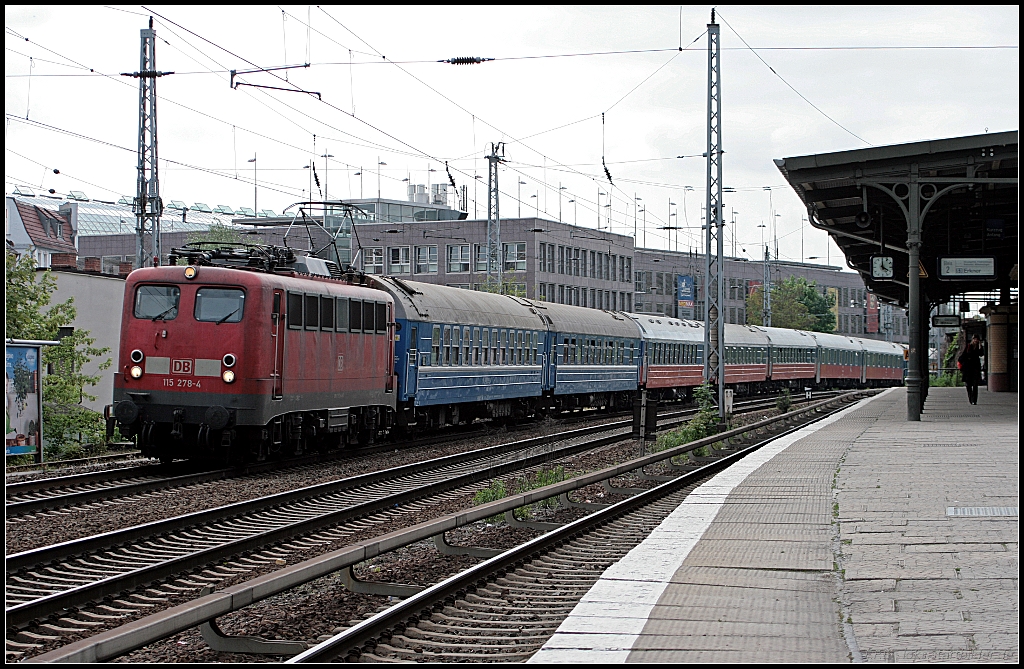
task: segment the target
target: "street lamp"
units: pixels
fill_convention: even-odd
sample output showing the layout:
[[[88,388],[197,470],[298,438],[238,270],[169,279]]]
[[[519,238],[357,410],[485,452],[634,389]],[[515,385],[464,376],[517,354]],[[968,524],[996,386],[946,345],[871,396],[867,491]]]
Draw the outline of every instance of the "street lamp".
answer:
[[[574,204],[574,226],[578,225],[577,224],[577,216],[576,201],[575,199],[571,199],[567,202]]]
[[[534,194],[529,197],[536,200],[535,201],[535,217],[539,219],[539,198],[537,193]]]
[[[258,192],[256,164],[256,155],[254,151],[254,157],[246,162],[253,163],[254,167],[254,216],[258,216],[257,200]]]
[[[518,212],[517,217],[521,219],[521,185],[526,185],[526,181],[520,180],[519,179],[517,187],[517,194]]]
[[[360,177],[360,199],[363,199],[363,171],[361,167],[354,175]]]
[[[562,186],[560,182],[559,187],[559,222],[562,222],[562,191],[567,189],[563,186]]]
[[[600,213],[601,215],[601,196],[607,195],[603,191],[602,192],[599,187],[598,191],[597,208],[597,229],[600,230],[601,228]]]
[[[333,154],[326,153],[321,155],[325,160],[325,165],[324,172],[325,170],[324,183],[324,197],[325,203],[329,198],[327,187],[328,178],[328,159],[334,157]],[[325,209],[326,212],[326,206]]]
[[[678,253],[678,232],[679,228],[678,223],[678,209],[676,212],[672,212],[672,207],[677,205],[669,199],[668,203],[669,205],[669,218],[668,222],[671,227],[673,225],[672,218],[676,217],[673,236],[674,242],[674,250]]]
[[[386,162],[380,161],[378,156],[378,163],[377,167],[378,177],[378,200],[380,200],[381,196],[380,168],[382,166],[386,166],[387,164]],[[325,180],[326,183],[326,177]]]

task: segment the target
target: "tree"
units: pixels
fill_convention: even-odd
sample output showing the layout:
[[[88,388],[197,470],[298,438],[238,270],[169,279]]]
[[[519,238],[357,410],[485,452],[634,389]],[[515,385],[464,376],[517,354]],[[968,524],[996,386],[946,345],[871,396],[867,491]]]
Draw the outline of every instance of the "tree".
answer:
[[[835,316],[830,310],[834,303],[832,297],[820,294],[815,282],[808,283],[805,278],[790,276],[781,282],[773,284],[771,293],[772,303],[772,326],[776,327],[825,332],[833,332],[836,326]],[[747,298],[747,307],[748,323],[763,324],[763,287],[757,286]]]
[[[77,330],[62,339],[60,345],[43,347],[42,362],[54,370],[43,378],[43,419],[44,441],[51,454],[76,455],[85,444],[103,443],[105,427],[100,414],[81,405],[83,400],[96,400],[85,389],[98,383],[100,376],[83,374],[83,367],[95,357],[105,355],[111,349],[95,347],[88,331]],[[5,297],[7,338],[55,340],[60,327],[70,325],[78,314],[71,298],[44,311],[56,286],[56,280],[48,270],[38,277],[32,252],[20,256],[8,250],[5,261]],[[112,362],[109,358],[98,365],[101,370],[109,368]]]

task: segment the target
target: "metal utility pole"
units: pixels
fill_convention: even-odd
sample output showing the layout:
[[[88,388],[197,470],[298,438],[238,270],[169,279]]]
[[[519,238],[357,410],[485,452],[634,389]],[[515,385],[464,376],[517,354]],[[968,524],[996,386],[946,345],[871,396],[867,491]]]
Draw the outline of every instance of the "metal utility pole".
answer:
[[[159,195],[157,138],[156,91],[156,78],[174,73],[156,71],[155,34],[151,16],[148,29],[141,29],[140,68],[138,72],[120,74],[140,79],[139,116],[137,190],[133,203],[133,210],[136,215],[136,267],[140,268],[151,264],[155,266],[159,265],[161,254],[160,231],[160,217],[163,211],[162,200]],[[151,235],[152,243],[147,248],[146,235]]]
[[[763,302],[762,306],[763,312],[763,317],[762,321],[764,326],[769,327],[772,325],[771,303],[771,290],[770,255],[769,246],[765,243],[764,250],[763,275],[762,291],[763,293]]]
[[[498,164],[504,161],[504,142],[491,143],[491,154],[487,155],[489,169],[488,180],[488,210],[487,233],[487,285],[497,285],[500,291],[502,268],[500,232],[498,175]]]
[[[721,104],[720,69],[720,39],[719,26],[715,21],[715,14],[712,10],[708,31],[708,85],[706,174],[705,295],[705,355],[703,377],[710,384],[717,385],[718,395],[719,417],[725,419],[725,392],[724,327],[722,321],[722,296],[724,292],[723,256],[722,177]]]

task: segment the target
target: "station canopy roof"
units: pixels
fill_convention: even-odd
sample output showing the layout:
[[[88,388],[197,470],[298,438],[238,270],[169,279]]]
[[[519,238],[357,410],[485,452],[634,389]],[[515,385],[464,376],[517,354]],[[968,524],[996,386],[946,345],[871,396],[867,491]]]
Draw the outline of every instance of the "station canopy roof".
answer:
[[[932,304],[943,303],[958,295],[996,292],[1017,287],[1018,241],[1018,131],[1010,131],[779,159],[775,163],[805,205],[812,225],[826,231],[845,253],[848,265],[860,273],[866,285],[883,299],[904,305],[908,303],[909,256],[907,248],[911,182],[918,183],[922,230],[919,273],[923,298]],[[947,258],[944,267],[951,268],[951,258],[994,259],[995,279],[949,280],[939,277],[940,258]],[[887,256],[893,259],[892,280],[872,279],[872,256]]]

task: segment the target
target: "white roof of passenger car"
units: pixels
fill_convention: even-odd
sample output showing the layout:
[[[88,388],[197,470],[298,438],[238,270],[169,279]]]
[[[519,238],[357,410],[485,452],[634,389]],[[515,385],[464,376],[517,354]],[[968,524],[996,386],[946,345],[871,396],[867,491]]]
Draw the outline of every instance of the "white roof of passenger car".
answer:
[[[700,322],[658,315],[637,313],[625,313],[629,318],[639,326],[643,334],[643,338],[650,341],[670,342],[703,343],[704,337],[703,324]]]

